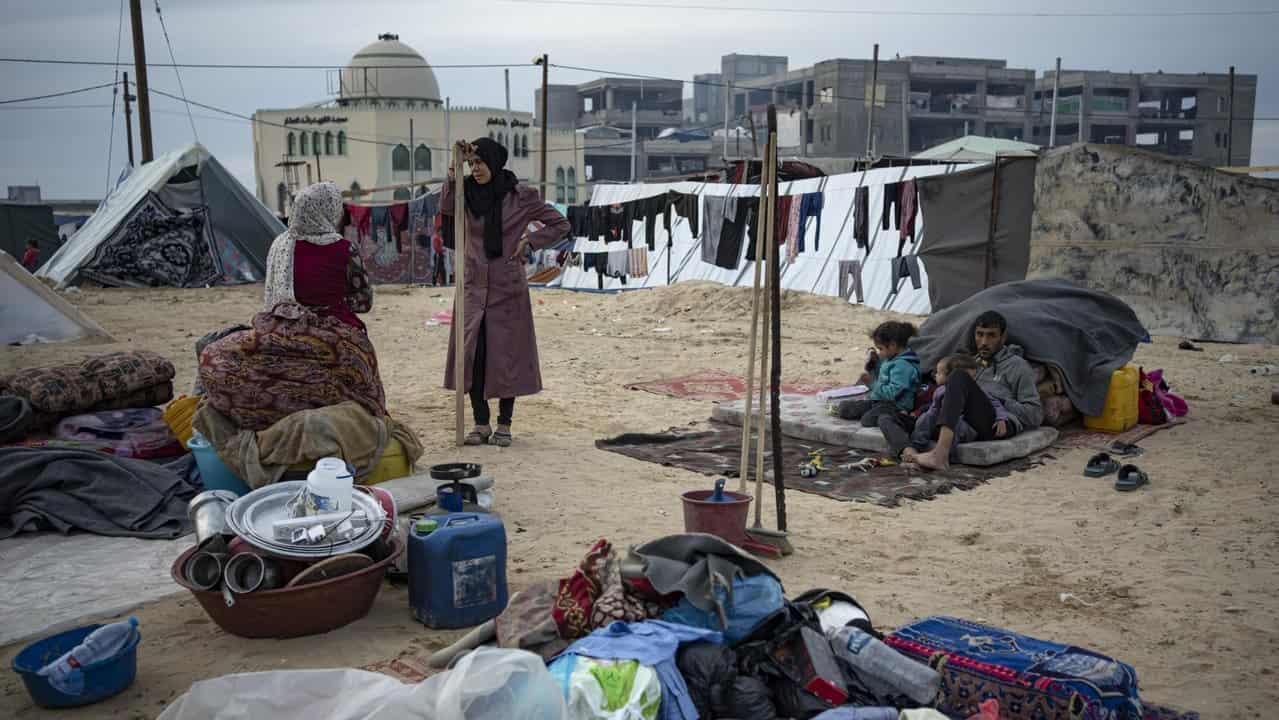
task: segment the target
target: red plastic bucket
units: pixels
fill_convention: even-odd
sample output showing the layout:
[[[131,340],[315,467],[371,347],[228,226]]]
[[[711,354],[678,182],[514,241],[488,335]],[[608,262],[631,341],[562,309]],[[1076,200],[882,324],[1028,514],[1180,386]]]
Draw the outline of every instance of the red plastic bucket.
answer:
[[[752,496],[728,491],[722,492],[725,500],[721,502],[713,502],[708,499],[716,492],[712,490],[689,491],[682,495],[685,531],[691,533],[705,533],[715,535],[731,543],[739,544],[746,539],[745,529]]]

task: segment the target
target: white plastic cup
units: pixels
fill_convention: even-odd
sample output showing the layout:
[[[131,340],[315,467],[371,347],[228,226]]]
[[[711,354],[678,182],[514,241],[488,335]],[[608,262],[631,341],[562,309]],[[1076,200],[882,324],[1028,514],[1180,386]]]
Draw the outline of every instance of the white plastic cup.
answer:
[[[348,512],[352,509],[353,477],[342,459],[330,457],[320,459],[313,470],[308,475],[307,482],[308,496],[307,501],[308,515],[336,512]]]

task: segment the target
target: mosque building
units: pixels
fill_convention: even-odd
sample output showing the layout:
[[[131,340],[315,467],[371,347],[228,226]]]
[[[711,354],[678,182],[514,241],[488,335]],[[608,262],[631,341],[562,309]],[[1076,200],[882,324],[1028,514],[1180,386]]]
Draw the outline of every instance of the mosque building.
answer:
[[[392,34],[386,34],[357,52],[343,69],[334,72],[336,99],[289,109],[261,109],[253,114],[256,193],[260,201],[281,215],[287,215],[293,193],[305,185],[322,179],[336,182],[345,190],[363,190],[359,202],[384,203],[411,198],[413,184],[440,182],[447,176],[449,148],[457,139],[494,138],[506,146],[510,154],[507,166],[523,181],[535,184],[540,178],[541,133],[531,112],[510,112],[502,108],[448,106],[435,75],[421,54]],[[573,130],[550,130],[548,146],[548,201],[572,204],[585,201],[584,143]]]

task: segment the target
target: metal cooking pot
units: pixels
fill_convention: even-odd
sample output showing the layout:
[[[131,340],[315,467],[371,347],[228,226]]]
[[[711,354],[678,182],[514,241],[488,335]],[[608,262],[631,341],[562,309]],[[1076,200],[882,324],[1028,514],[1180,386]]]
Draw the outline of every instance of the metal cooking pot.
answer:
[[[283,571],[275,560],[252,553],[241,553],[231,558],[224,571],[224,581],[228,589],[234,594],[245,594],[260,590],[269,590],[281,587],[284,583]]]
[[[201,544],[216,536],[229,533],[226,520],[226,510],[237,498],[236,494],[223,490],[209,490],[196,495],[188,504],[188,515],[192,521],[196,532],[197,544]]]

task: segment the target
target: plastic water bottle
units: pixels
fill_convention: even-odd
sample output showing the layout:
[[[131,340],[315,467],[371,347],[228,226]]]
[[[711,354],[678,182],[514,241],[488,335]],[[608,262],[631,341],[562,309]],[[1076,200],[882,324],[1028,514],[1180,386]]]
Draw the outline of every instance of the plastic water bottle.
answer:
[[[126,620],[101,627],[91,633],[76,647],[40,670],[37,674],[48,678],[49,683],[56,689],[65,694],[74,696],[82,694],[84,690],[84,682],[83,667],[111,658],[121,652],[133,639],[137,631],[138,621],[134,616]]]
[[[878,698],[885,699],[904,696],[921,705],[930,704],[939,692],[941,677],[935,670],[903,655],[866,632],[854,626],[846,626],[828,635],[834,652],[851,676]]]
[[[314,468],[307,476],[308,497],[307,502],[308,514],[316,514],[336,512],[349,512],[352,508],[353,476],[342,459],[331,457],[318,460]]]

